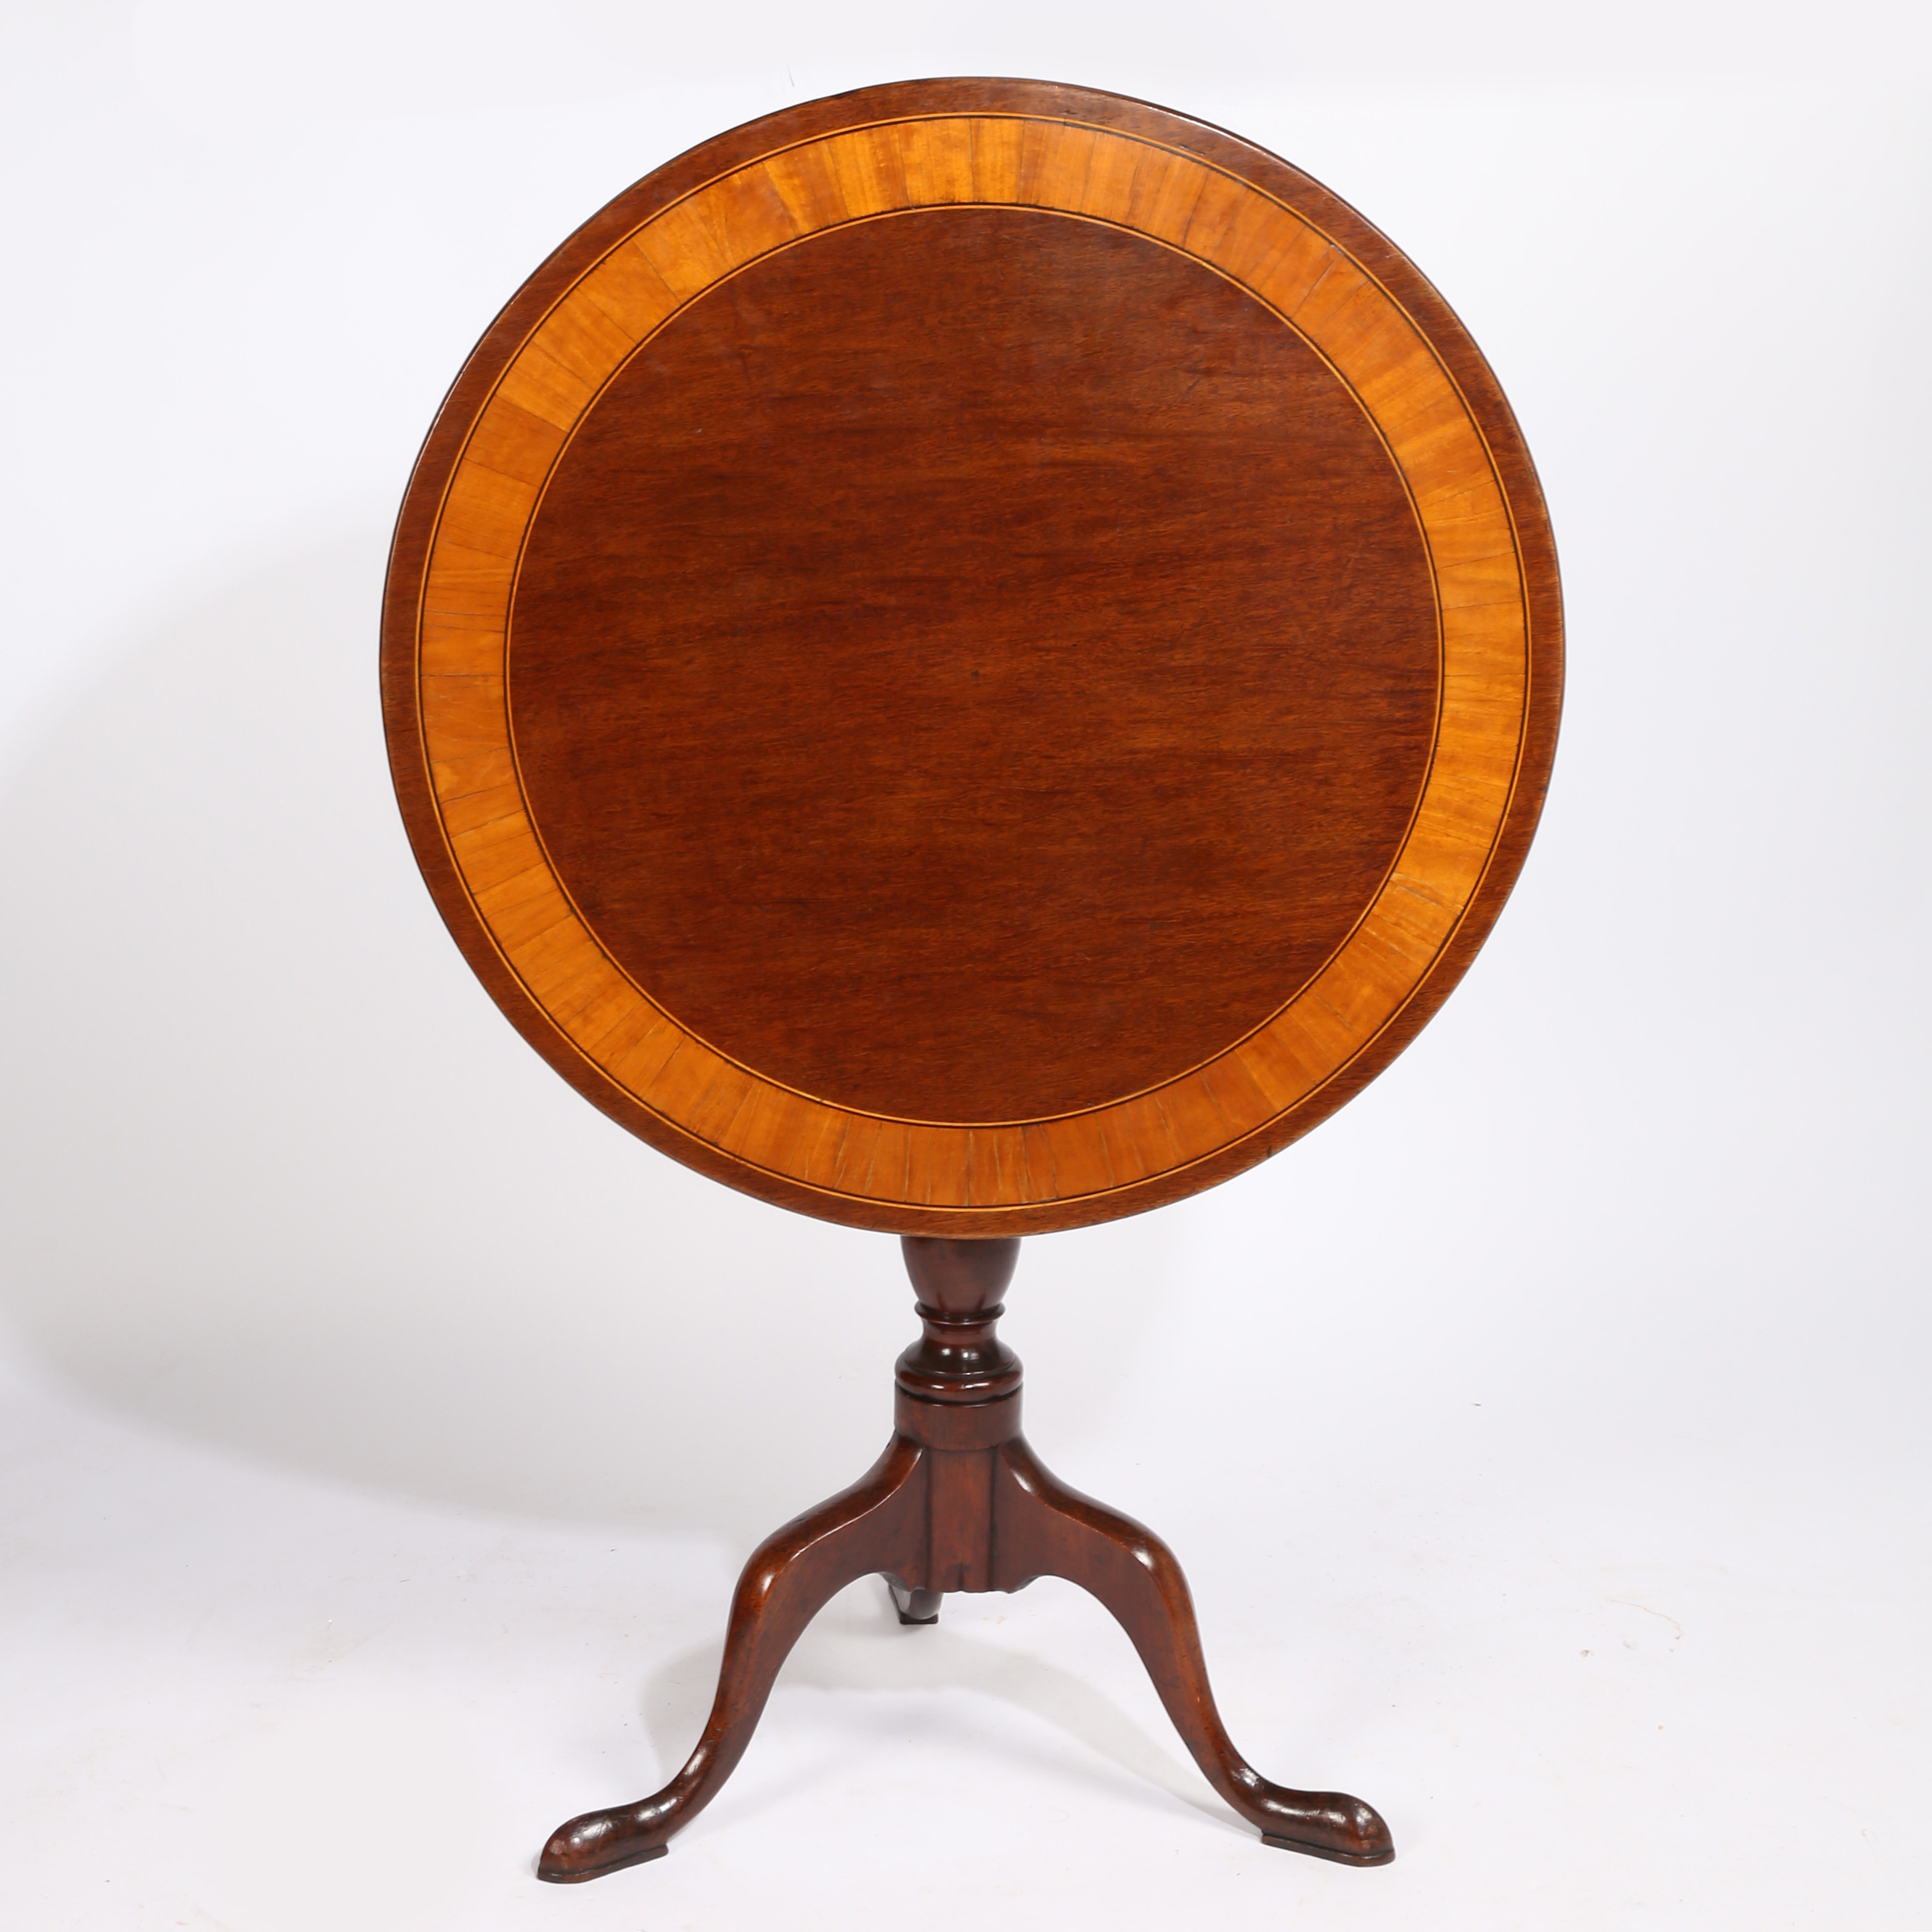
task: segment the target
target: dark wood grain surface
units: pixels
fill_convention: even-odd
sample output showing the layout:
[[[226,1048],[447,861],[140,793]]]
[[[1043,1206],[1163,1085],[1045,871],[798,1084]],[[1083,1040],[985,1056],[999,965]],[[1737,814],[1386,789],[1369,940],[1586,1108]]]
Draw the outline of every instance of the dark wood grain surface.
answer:
[[[1303,340],[1205,266],[1138,235],[1035,210],[960,208],[874,220],[764,259],[694,303],[626,364],[575,432],[531,527],[512,614],[509,712],[527,797],[560,878],[611,956],[687,1028],[769,1078],[853,1108],[928,1121],[1023,1120],[1098,1105],[1181,1075],[1268,1019],[1338,946],[1392,865],[1427,771],[1439,685],[1436,611],[1426,551],[1402,481],[1356,400]]]

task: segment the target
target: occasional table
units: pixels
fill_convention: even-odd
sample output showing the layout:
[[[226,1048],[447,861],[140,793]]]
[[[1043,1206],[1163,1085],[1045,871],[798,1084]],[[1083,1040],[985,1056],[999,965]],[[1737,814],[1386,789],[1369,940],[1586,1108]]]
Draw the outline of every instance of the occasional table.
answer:
[[[1215,1710],[1185,1579],[1158,1538],[1051,1476],[1020,1432],[1020,1364],[994,1330],[1022,1235],[1100,1222],[1187,1196],[1278,1151],[1345,1102],[1412,1040],[1466,969],[1518,874],[1553,755],[1562,686],[1561,598],[1549,523],[1526,447],[1490,368],[1438,294],[1375,228],[1298,170],[1224,131],[1136,100],[1040,82],[946,80],[878,88],[793,108],[708,141],[629,188],[566,240],[512,299],[466,363],[430,430],[401,508],[386,593],[382,679],[393,777],[418,862],[462,953],[513,1024],[586,1097],[659,1150],[766,1202],[902,1238],[922,1334],[898,1362],[895,1435],[870,1472],[758,1550],[735,1594],[715,1708],[689,1762],[656,1795],[569,1821],[544,1847],[539,1876],[575,1882],[657,1856],[729,1776],[796,1636],[832,1594],[876,1572],[908,1622],[932,1622],[945,1595],[1071,1578],[1119,1618],[1210,1783],[1271,1844],[1360,1865],[1394,1856],[1384,1821],[1357,1798],[1273,1785],[1240,1758]]]

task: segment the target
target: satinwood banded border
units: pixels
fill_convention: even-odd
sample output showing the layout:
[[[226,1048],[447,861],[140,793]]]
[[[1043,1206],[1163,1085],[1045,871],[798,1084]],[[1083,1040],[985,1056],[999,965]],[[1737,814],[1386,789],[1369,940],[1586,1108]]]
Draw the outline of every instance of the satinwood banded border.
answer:
[[[835,1220],[908,1232],[1022,1233],[1090,1223],[1192,1192],[1270,1154],[1330,1113],[1405,1045],[1460,977],[1514,880],[1536,820],[1553,750],[1561,683],[1561,615],[1554,551],[1533,470],[1502,394],[1465,332],[1427,283],[1376,230],[1297,170],[1232,136],[1140,103],[1044,83],[965,81],[905,84],[808,104],[719,137],[638,184],[577,232],[520,292],[472,356],[430,434],[404,502],[386,589],[383,675],[392,767],[416,853],[454,937],[506,1014],[579,1090],[643,1137],[692,1166],[766,1198]],[[757,261],[850,224],[959,206],[1022,207],[1126,230],[1208,265],[1310,344],[1358,401],[1405,484],[1426,544],[1439,620],[1440,698],[1426,778],[1396,858],[1340,946],[1268,1019],[1176,1078],[1055,1118],[985,1122],[894,1118],[786,1086],[692,1033],[613,960],[558,878],[520,781],[506,677],[519,561],[550,476],[607,383],[691,304]]]

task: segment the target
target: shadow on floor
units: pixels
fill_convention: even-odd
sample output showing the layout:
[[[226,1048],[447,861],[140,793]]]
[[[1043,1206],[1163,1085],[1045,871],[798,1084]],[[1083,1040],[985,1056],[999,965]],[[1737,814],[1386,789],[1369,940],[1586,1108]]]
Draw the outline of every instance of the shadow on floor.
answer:
[[[928,1628],[899,1625],[882,1580],[869,1577],[849,1588],[809,1628],[781,1674],[779,1690],[892,1694],[960,1692],[993,1700],[1026,1714],[1084,1748],[1066,1758],[1064,1774],[1096,1780],[1115,1797],[1138,1786],[1149,1802],[1176,1800],[1234,1831],[1247,1830],[1216,1797],[1172,1734],[1158,1741],[1091,1682],[1041,1657],[986,1641],[958,1616],[959,1598],[948,1600],[955,1616]],[[660,1785],[672,1775],[696,1743],[708,1715],[722,1654],[722,1642],[696,1646],[662,1665],[645,1685],[640,1706]],[[1125,1643],[1101,1606],[1071,1586],[1046,1579],[1011,1601],[1016,1617],[1064,1592],[1106,1629],[1105,1638]],[[638,1791],[612,1794],[608,1803],[643,1797],[652,1772],[640,1768]],[[968,1720],[958,1740],[961,1749],[976,1742]],[[934,1727],[934,1749],[945,1748],[942,1730]]]

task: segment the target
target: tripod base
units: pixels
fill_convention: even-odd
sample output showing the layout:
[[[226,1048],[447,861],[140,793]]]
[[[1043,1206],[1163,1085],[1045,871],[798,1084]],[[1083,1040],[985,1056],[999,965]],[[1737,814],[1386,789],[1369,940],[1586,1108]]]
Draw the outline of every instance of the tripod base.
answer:
[[[898,1363],[895,1436],[861,1481],[778,1530],[752,1555],[734,1592],[717,1696],[702,1738],[682,1771],[662,1790],[634,1804],[584,1814],[560,1827],[543,1849],[537,1875],[552,1882],[578,1882],[662,1856],[670,1838],[714,1797],[744,1752],[782,1662],[811,1618],[839,1589],[871,1573],[885,1576],[902,1623],[936,1622],[940,1595],[950,1592],[1015,1591],[1042,1574],[1074,1581],[1098,1598],[1129,1634],[1181,1737],[1216,1791],[1271,1845],[1354,1865],[1384,1864],[1394,1856],[1388,1828],[1370,1806],[1346,1794],[1290,1790],[1263,1779],[1234,1750],[1214,1703],[1185,1576],[1166,1546],[1142,1526],[1058,1482],[1036,1460],[1021,1434],[1018,1360],[993,1335],[1018,1241],[908,1238],[904,1244],[926,1335]]]

